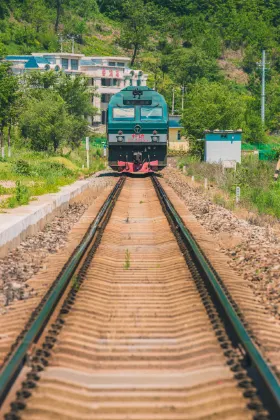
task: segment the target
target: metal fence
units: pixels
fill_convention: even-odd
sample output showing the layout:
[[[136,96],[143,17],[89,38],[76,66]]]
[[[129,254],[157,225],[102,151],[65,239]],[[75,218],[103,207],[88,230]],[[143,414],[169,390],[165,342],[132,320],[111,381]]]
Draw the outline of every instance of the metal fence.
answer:
[[[250,152],[251,151],[257,151],[259,156],[259,160],[264,160],[268,161],[277,160],[279,156],[280,152],[280,148],[279,145],[268,144],[260,143],[243,143],[242,146],[242,151]]]

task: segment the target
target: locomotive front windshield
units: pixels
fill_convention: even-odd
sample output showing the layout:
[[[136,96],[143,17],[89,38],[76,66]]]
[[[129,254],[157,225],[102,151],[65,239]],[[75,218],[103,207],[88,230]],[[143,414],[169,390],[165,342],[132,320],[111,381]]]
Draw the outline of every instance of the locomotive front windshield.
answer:
[[[128,108],[113,108],[113,116],[114,120],[134,120],[135,118],[135,108],[131,108],[127,107]]]
[[[162,107],[141,107],[141,120],[153,120],[162,119],[163,115],[163,111]]]

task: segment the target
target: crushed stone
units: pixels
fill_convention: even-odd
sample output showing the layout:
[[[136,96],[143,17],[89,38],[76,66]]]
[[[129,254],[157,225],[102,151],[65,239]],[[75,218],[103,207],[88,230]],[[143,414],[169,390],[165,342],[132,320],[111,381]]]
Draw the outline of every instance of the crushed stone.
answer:
[[[217,239],[221,249],[228,257],[228,263],[237,273],[247,279],[249,287],[252,288],[257,299],[264,308],[268,310],[274,318],[280,320],[280,238],[275,232],[272,226],[267,225],[263,226],[258,226],[239,218],[231,211],[210,201],[205,194],[202,193],[200,188],[192,187],[189,184],[186,176],[180,171],[172,167],[168,167],[161,172],[165,180],[176,192],[183,200],[197,220],[202,224],[207,231]]]
[[[5,307],[11,304],[13,301],[27,299],[37,294],[36,291],[25,282],[44,267],[44,261],[49,254],[53,254],[66,245],[69,232],[74,224],[78,221],[90,204],[75,203],[70,205],[61,215],[56,217],[49,223],[44,226],[43,230],[33,235],[28,237],[16,248],[10,251],[6,257],[0,259],[0,313],[5,311]],[[105,187],[109,183],[105,176],[95,177],[95,181],[99,188]],[[111,171],[108,170],[97,173],[100,175],[106,174]]]

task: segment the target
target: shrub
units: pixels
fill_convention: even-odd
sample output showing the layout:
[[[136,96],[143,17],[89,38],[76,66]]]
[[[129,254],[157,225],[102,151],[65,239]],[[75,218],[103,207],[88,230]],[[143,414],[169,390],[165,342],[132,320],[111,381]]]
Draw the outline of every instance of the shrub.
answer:
[[[68,168],[64,165],[58,162],[50,161],[44,161],[40,162],[36,163],[38,164],[32,166],[32,174],[39,177],[48,178],[53,176],[58,177],[56,176],[61,176],[65,177],[73,175],[73,171]]]
[[[13,171],[18,174],[21,175],[29,176],[31,172],[31,169],[29,163],[26,161],[21,159],[17,161],[16,161],[13,166]]]
[[[17,182],[16,180],[16,187],[14,195],[6,200],[5,202],[1,203],[1,207],[6,207],[13,208],[22,205],[28,204],[30,196],[30,192],[29,189],[18,180]]]
[[[28,204],[30,195],[29,192],[28,188],[19,181],[16,181],[16,188],[15,197],[18,203],[19,204],[23,205],[24,204]]]

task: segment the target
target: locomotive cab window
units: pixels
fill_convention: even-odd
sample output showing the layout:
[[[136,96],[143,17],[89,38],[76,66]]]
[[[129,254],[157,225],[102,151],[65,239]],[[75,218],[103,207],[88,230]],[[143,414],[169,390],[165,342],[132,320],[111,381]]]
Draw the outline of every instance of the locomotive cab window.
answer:
[[[153,107],[141,107],[141,120],[149,120],[162,119],[163,113],[163,111],[161,107],[151,108]]]
[[[133,108],[113,108],[113,116],[114,120],[134,120],[135,116],[135,109]]]

